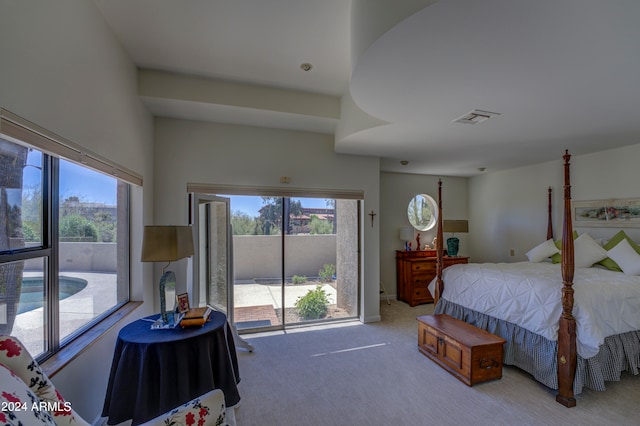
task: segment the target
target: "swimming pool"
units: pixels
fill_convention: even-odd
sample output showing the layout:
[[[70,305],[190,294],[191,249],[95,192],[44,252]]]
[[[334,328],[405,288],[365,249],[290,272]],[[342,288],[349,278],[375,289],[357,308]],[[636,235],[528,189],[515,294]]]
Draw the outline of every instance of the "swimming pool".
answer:
[[[42,277],[24,277],[22,284],[18,310],[18,314],[30,311],[42,307],[44,298],[43,281]],[[81,278],[60,276],[59,281],[60,289],[59,293],[60,301],[77,293],[82,290],[87,286],[87,281]]]

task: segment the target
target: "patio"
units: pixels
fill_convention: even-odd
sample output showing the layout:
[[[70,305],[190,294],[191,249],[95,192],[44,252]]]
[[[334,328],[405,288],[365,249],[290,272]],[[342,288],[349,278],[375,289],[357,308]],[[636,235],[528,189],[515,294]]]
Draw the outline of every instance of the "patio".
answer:
[[[234,288],[234,323],[239,330],[255,327],[277,326],[282,324],[282,284],[259,284],[252,280],[236,281]],[[295,308],[295,304],[299,297],[306,295],[309,290],[314,290],[319,284],[326,293],[330,303],[327,318],[344,318],[350,316],[347,312],[336,307],[337,294],[334,283],[309,282],[304,284],[285,284],[285,298],[284,305],[286,318],[285,319],[286,324],[305,322],[300,319]]]
[[[68,336],[116,304],[116,275],[112,273],[66,272],[63,276],[87,280],[87,286],[79,292],[60,300],[61,330],[61,338]],[[276,326],[282,324],[282,288],[280,284],[260,284],[253,280],[237,281],[234,287],[234,321],[239,330],[255,327]],[[304,284],[286,285],[284,306],[287,324],[305,322],[298,317],[295,304],[298,298],[303,296],[320,284],[327,295],[330,302],[327,318],[342,318],[350,316],[347,312],[336,307],[336,291],[333,283],[308,282]],[[17,315],[12,334],[20,339],[33,354],[44,351],[43,329],[44,307],[38,307]],[[41,275],[36,272],[25,272],[24,277],[37,277]],[[168,300],[172,300],[173,295],[168,295]]]
[[[61,325],[60,334],[62,340],[116,304],[116,275],[112,273],[97,273],[65,271],[62,275],[66,277],[79,278],[87,281],[86,287],[80,291],[70,296],[60,300],[60,321]],[[44,314],[44,307],[39,307],[17,315],[11,334],[21,340],[31,353],[40,353],[44,351],[44,334],[43,330]],[[40,272],[24,272],[24,277],[42,277]]]

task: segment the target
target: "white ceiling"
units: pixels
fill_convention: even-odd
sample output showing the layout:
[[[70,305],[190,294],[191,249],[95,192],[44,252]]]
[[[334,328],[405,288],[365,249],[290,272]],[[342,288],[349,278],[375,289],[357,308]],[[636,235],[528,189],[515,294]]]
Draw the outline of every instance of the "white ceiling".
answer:
[[[559,159],[566,148],[576,155],[640,143],[640,1],[634,0],[441,0],[407,17],[385,31],[381,31],[362,48],[363,15],[363,4],[383,10],[378,16],[391,16],[404,6],[431,2],[421,0],[354,0],[354,8],[350,0],[93,0],[137,67],[246,85],[247,90],[264,86],[281,89],[285,100],[287,94],[302,92],[310,104],[332,98],[343,105],[334,118],[311,113],[296,114],[297,106],[272,108],[251,104],[242,105],[140,94],[155,115],[336,133],[336,152],[381,157],[381,170],[442,175],[475,176],[484,167],[488,172]],[[481,124],[459,124],[451,121],[476,108],[501,114]],[[306,73],[299,66],[308,61],[314,67]],[[408,166],[400,166],[400,160],[410,160]]]

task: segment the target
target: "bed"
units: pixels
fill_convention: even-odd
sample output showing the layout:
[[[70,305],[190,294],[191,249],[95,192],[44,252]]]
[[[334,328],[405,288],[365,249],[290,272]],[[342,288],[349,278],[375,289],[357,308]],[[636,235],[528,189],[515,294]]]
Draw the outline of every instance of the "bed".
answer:
[[[622,370],[637,375],[640,370],[640,271],[629,271],[637,266],[630,265],[623,273],[598,266],[590,267],[594,259],[608,253],[614,254],[614,250],[607,252],[585,233],[579,236],[572,230],[571,213],[570,156],[566,151],[564,158],[564,213],[561,251],[554,242],[551,221],[551,190],[549,190],[549,223],[546,242],[535,248],[541,252],[532,254],[527,262],[456,265],[443,269],[442,192],[441,181],[438,188],[437,275],[430,287],[436,303],[435,313],[448,314],[506,339],[504,350],[504,364],[516,366],[530,373],[536,380],[557,391],[556,400],[567,407],[576,406],[575,395],[581,393],[584,387],[600,391],[605,390],[605,382],[620,380]],[[627,250],[626,243],[616,244],[615,255],[618,260],[618,251]],[[640,255],[636,255],[629,260],[640,266]],[[554,263],[548,259],[553,254],[559,263]]]

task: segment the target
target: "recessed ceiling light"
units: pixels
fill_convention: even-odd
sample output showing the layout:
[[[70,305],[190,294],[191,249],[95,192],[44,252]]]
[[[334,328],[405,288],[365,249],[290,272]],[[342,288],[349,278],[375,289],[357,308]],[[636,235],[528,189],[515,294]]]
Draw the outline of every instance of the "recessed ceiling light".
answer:
[[[459,117],[452,121],[452,122],[456,123],[477,124],[481,123],[495,116],[499,116],[500,113],[486,111],[482,110],[475,109],[470,112]]]
[[[405,166],[409,164],[409,161],[405,160],[401,160],[400,163],[401,165]]]
[[[311,70],[313,67],[314,66],[310,63],[304,63],[300,65],[300,67],[301,69],[306,72]]]

